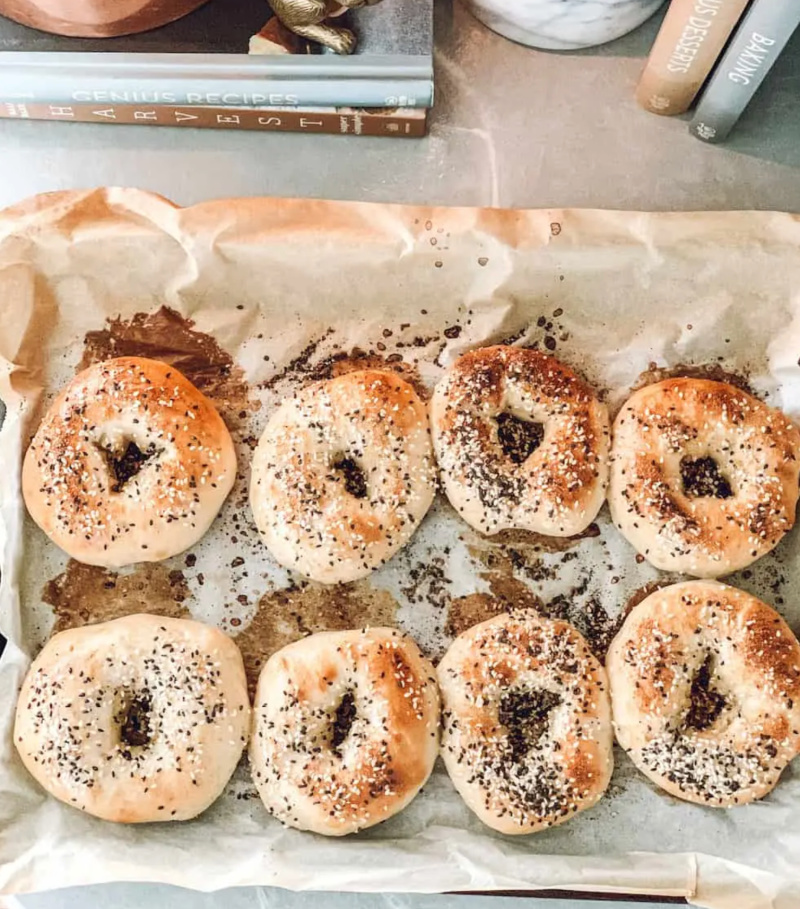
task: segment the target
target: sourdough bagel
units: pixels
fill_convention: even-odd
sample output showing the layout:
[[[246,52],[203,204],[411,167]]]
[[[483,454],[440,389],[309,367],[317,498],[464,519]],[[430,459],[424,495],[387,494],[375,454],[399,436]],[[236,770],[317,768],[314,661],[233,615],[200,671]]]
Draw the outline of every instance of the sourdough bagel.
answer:
[[[435,389],[431,409],[434,444],[444,488],[452,505],[466,522],[485,535],[509,529],[527,530],[550,536],[569,536],[581,532],[593,521],[604,502],[608,469],[609,428],[607,411],[588,384],[555,358],[535,350],[506,346],[495,346],[472,351],[460,357]]]
[[[435,490],[435,474],[426,407],[410,384],[395,374],[378,370],[359,370],[311,385],[284,401],[268,422],[254,455],[250,493],[251,507],[256,524],[270,552],[283,565],[322,583],[338,583],[362,578],[388,560],[411,537],[432,503]]]
[[[141,614],[68,630],[53,636],[32,664],[21,689],[16,712],[14,743],[27,769],[51,795],[94,816],[112,821],[134,823],[191,819],[206,809],[221,793],[234,770],[248,739],[250,710],[242,658],[235,644],[222,631],[194,621]]]
[[[713,581],[691,581],[664,587],[649,596],[632,610],[608,651],[607,666],[611,689],[613,714],[618,741],[641,771],[663,789],[684,800],[722,808],[760,799],[775,786],[784,768],[800,751],[800,645],[786,623],[771,607],[741,590]]]
[[[657,568],[702,577],[717,577],[742,569],[773,549],[794,523],[800,472],[800,432],[785,415],[730,384],[703,379],[677,378],[647,386],[634,393],[622,407],[614,423],[609,503],[614,522],[629,542]]]
[[[451,779],[469,808],[487,825],[505,834],[526,834],[556,825],[598,802],[608,785],[613,767],[611,713],[605,672],[579,633],[565,622],[546,619],[530,609],[501,614],[477,625],[457,637],[438,666],[443,721],[441,753]]]
[[[392,629],[375,628],[362,631],[322,632],[288,645],[270,658],[261,672],[256,697],[250,755],[254,780],[267,810],[287,825],[338,837],[376,824],[398,813],[414,798],[431,773],[438,749],[439,700],[434,670],[411,639]]]
[[[236,478],[236,457],[230,434],[213,404],[176,369],[162,362],[127,356],[102,362],[79,373],[61,392],[46,413],[27,450],[22,469],[22,492],[30,515],[55,544],[78,561],[107,568],[165,559],[190,547],[204,535],[220,509]]]

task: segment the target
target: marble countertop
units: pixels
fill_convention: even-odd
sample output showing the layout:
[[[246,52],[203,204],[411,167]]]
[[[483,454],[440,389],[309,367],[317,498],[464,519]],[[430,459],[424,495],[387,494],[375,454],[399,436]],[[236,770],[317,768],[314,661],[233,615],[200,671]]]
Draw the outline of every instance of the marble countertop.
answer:
[[[632,34],[604,47],[562,55],[517,46],[488,31],[451,0],[437,0],[437,103],[431,135],[422,141],[168,129],[0,120],[0,207],[41,191],[108,184],[140,186],[186,204],[213,197],[276,195],[452,205],[494,205],[514,207],[585,207],[660,210],[780,209],[800,212],[800,121],[795,110],[800,89],[800,33],[796,36],[727,146],[708,146],[689,136],[686,121],[658,118],[636,108],[633,89],[658,26],[658,16]],[[205,895],[164,887],[122,884],[30,896],[15,901],[26,909],[135,909],[165,906],[175,909],[308,909],[320,905],[320,896],[256,888]],[[492,909],[513,909],[520,901],[498,897],[324,895],[325,909]],[[624,904],[535,900],[535,909],[577,909]]]
[[[437,0],[437,102],[431,136],[414,140],[188,130],[26,121],[0,121],[0,206],[48,189],[85,187],[105,183],[132,185],[157,191],[184,205],[211,197],[266,195],[316,197],[433,204],[527,207],[575,206],[654,210],[751,208],[800,210],[800,120],[796,108],[800,79],[800,32],[795,37],[727,145],[712,148],[691,137],[685,121],[657,117],[639,110],[632,98],[635,84],[658,27],[658,16],[628,36],[600,48],[564,54],[533,50],[514,44],[490,32],[452,0]]]

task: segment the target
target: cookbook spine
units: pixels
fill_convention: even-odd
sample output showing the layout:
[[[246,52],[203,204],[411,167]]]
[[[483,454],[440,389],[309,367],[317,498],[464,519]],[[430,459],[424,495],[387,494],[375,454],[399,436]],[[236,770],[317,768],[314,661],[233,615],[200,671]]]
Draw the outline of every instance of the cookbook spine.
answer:
[[[727,137],[765,78],[792,35],[800,25],[800,0],[755,0],[701,98],[689,127],[691,133],[703,141],[713,143],[722,141]]]
[[[670,116],[680,114],[688,110],[719,57],[746,8],[750,0],[672,0],[636,90],[636,100],[644,109],[656,114]]]
[[[23,103],[10,100],[0,100],[0,119],[28,119],[132,125],[167,126],[190,128],[235,129],[275,132],[294,132],[418,138],[427,134],[427,111],[422,109],[383,111],[369,111],[342,108],[260,109],[221,107],[180,107],[171,105],[101,104],[57,104]]]
[[[153,55],[4,52],[0,54],[0,97],[16,102],[45,103],[171,104],[176,106],[241,107],[413,107],[428,108],[433,104],[433,77],[429,58],[385,58],[383,63],[367,63],[349,58],[331,63],[302,56],[275,58],[240,55]]]

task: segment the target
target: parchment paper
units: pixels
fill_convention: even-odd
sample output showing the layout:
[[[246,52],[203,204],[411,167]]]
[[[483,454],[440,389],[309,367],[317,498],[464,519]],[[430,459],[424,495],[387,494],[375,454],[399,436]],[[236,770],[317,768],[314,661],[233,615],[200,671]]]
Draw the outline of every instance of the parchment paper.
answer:
[[[408,547],[365,583],[332,593],[297,586],[258,543],[245,498],[251,449],[276,402],[298,384],[372,358],[430,388],[457,353],[501,339],[551,350],[603,390],[613,410],[645,370],[689,365],[721,369],[800,420],[800,219],[782,213],[650,214],[586,211],[443,210],[288,200],[220,201],[181,210],[154,196],[128,189],[40,196],[0,216],[0,396],[8,406],[0,440],[0,628],[9,641],[0,663],[0,892],[15,892],[113,880],[153,880],[207,890],[239,884],[270,884],[299,889],[402,891],[559,888],[678,895],[709,907],[796,907],[800,898],[800,765],[788,769],[774,793],[758,804],[723,812],[682,803],[657,791],[619,751],[611,791],[596,807],[553,831],[507,839],[484,828],[464,807],[440,767],[413,805],[391,821],[349,839],[331,840],[283,828],[265,814],[242,764],[223,797],[197,821],[129,828],[97,821],[46,796],[26,773],[13,748],[11,731],[16,695],[30,659],[54,628],[146,606],[215,622],[240,639],[252,674],[270,648],[316,628],[397,621],[436,659],[459,626],[481,616],[480,592],[539,597],[543,609],[570,617],[601,651],[629,597],[660,575],[636,557],[603,513],[590,535],[554,552],[531,540],[483,541],[467,529],[441,497]],[[19,489],[20,459],[43,405],[83,361],[133,350],[170,359],[213,396],[233,431],[240,456],[240,481],[209,535],[185,557],[115,575],[88,574],[66,560],[25,517]],[[729,580],[773,603],[800,632],[800,578],[795,531],[771,555]]]

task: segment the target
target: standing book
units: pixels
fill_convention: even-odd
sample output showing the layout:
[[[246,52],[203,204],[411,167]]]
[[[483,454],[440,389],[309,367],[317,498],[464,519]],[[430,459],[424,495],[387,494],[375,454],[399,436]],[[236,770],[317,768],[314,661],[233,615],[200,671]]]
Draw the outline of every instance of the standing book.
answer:
[[[800,0],[755,0],[719,65],[700,101],[690,124],[691,133],[705,142],[720,142],[727,137],[800,23]]]
[[[750,0],[672,0],[641,77],[636,93],[637,103],[652,113],[671,116],[683,113],[688,110],[715,64],[746,8]]]
[[[80,38],[51,35],[0,17],[0,102],[30,104],[151,104],[250,107],[310,107],[429,108],[433,100],[432,30],[433,0],[392,0],[352,11],[336,22],[350,27],[359,38],[355,53],[349,57],[323,52],[315,45],[308,46],[312,53],[280,54],[259,52],[265,24],[272,13],[264,0],[212,0],[178,21],[148,32],[117,38]]]

